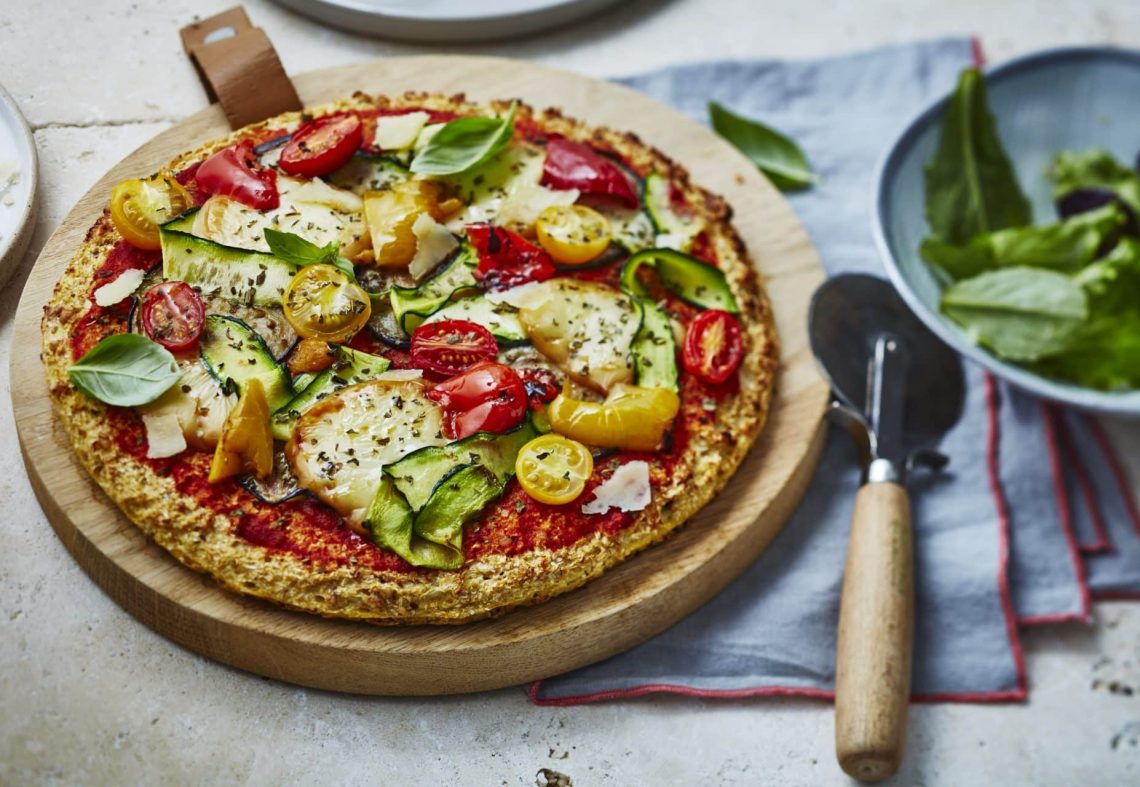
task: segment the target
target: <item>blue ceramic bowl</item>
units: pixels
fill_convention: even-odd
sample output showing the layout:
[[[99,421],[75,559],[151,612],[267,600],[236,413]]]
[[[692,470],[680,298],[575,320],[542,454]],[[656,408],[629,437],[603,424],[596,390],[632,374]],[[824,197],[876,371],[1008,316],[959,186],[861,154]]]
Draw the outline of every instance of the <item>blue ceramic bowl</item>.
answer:
[[[1010,61],[986,72],[988,98],[1002,141],[1033,208],[1035,222],[1043,223],[1057,219],[1045,171],[1056,151],[1103,147],[1127,164],[1135,163],[1140,145],[1140,52],[1105,48],[1070,48],[1045,51]],[[924,214],[924,164],[935,154],[941,118],[949,98],[934,103],[911,122],[883,160],[877,173],[873,226],[876,243],[892,282],[908,305],[925,324],[953,348],[1008,381],[1040,396],[1093,411],[1140,416],[1140,391],[1102,392],[1051,380],[1001,360],[971,342],[953,322],[939,313],[941,285],[917,250],[929,230]]]

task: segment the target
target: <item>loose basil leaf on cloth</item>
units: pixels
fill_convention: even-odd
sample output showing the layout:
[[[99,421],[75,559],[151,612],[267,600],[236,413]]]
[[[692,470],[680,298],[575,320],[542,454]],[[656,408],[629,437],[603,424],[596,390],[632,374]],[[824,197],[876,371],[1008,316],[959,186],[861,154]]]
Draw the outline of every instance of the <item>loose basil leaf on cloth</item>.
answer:
[[[467,117],[451,121],[441,128],[416,155],[410,165],[410,170],[415,173],[429,175],[451,175],[464,172],[490,159],[502,150],[513,137],[517,105],[513,104],[505,118]]]
[[[1039,267],[1071,272],[1088,265],[1126,223],[1127,217],[1118,205],[1110,204],[1096,210],[1076,215],[1064,221],[1046,225],[1011,228],[975,236],[965,245],[950,244],[938,236],[931,236],[924,240],[920,249],[923,258],[941,268],[954,279],[963,279],[994,268],[1021,266]]]
[[[1064,351],[1088,318],[1088,305],[1085,291],[1070,276],[1046,269],[1023,267],[1012,267],[984,273],[955,284],[943,292],[941,303],[942,311],[962,327],[973,342],[989,347],[1000,357],[1014,361],[1035,361]]]
[[[1055,183],[1054,196],[1059,202],[1074,192],[1110,191],[1131,209],[1134,215],[1140,216],[1140,174],[1115,160],[1111,154],[1102,149],[1093,149],[1086,151],[1063,151],[1056,156],[1048,174]]]
[[[998,136],[994,119],[988,108],[983,78],[977,68],[963,70],[943,118],[938,150],[925,167],[926,199],[926,216],[933,233],[948,243],[961,245],[969,242],[975,235],[1028,224],[1031,217],[1030,204],[1020,188],[1015,173]]]
[[[711,124],[715,131],[748,157],[780,190],[796,190],[806,188],[818,182],[819,178],[812,170],[805,154],[793,140],[760,122],[737,115],[715,101],[710,101],[708,107]]]
[[[315,245],[298,235],[265,227],[264,236],[274,256],[301,267],[308,265],[325,263],[333,265],[355,280],[355,269],[352,263],[339,255],[339,246],[335,241],[323,247]]]
[[[155,400],[181,379],[181,374],[172,354],[160,345],[139,334],[127,333],[107,336],[68,369],[68,375],[74,385],[84,393],[109,405],[124,406],[142,405]]]

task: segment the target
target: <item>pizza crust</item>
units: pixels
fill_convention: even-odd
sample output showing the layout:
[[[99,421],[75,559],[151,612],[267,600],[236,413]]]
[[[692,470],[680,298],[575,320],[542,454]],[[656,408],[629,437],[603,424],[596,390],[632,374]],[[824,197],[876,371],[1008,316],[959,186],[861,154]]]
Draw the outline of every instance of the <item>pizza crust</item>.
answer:
[[[388,624],[458,624],[500,614],[514,607],[539,603],[580,586],[672,533],[723,489],[759,435],[770,407],[779,353],[771,307],[759,277],[730,221],[732,212],[723,199],[691,183],[686,170],[630,133],[589,127],[552,109],[537,112],[520,104],[519,123],[534,123],[545,131],[614,151],[639,169],[660,171],[678,186],[692,209],[706,220],[719,262],[737,300],[746,344],[738,392],[724,398],[710,423],[693,424],[688,443],[667,480],[655,485],[652,503],[614,535],[599,531],[566,547],[470,559],[460,571],[373,571],[351,566],[317,567],[294,556],[255,545],[237,534],[231,517],[198,507],[196,499],[178,493],[174,481],[118,448],[107,407],[75,390],[65,374],[71,362],[70,332],[87,310],[93,275],[119,238],[106,213],[94,224],[57,285],[42,322],[44,363],[53,404],[79,459],[98,484],[140,530],[186,566],[210,576],[226,589],[314,614]],[[315,114],[346,109],[417,107],[467,114],[505,113],[510,102],[468,103],[464,97],[409,93],[399,97],[371,97],[358,93],[353,98],[309,110]],[[297,126],[301,113],[288,113],[223,137],[175,159],[168,168],[173,173],[252,133]]]

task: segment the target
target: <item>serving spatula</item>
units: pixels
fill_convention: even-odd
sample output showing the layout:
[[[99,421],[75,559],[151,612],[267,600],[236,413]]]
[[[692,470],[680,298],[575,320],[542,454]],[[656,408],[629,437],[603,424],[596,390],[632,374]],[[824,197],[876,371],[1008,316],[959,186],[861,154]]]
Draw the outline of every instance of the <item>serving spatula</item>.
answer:
[[[876,782],[897,771],[904,751],[910,685],[914,621],[913,538],[910,503],[905,486],[908,473],[918,465],[939,470],[949,459],[920,445],[951,428],[961,413],[964,385],[959,357],[928,330],[909,310],[887,281],[861,273],[831,277],[814,295],[808,320],[811,346],[837,398],[831,413],[856,438],[864,473],[853,511],[840,611],[836,669],[836,751],[841,768],[854,778]]]

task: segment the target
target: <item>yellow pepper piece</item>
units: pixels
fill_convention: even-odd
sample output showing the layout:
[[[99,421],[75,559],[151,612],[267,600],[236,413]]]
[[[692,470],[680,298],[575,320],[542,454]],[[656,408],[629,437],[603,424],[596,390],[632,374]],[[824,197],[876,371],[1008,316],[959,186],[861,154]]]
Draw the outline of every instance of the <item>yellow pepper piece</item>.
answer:
[[[237,404],[227,417],[211,463],[208,482],[215,483],[243,472],[251,472],[263,480],[273,471],[273,440],[270,425],[270,415],[263,385],[259,379],[253,378],[247,382]]]
[[[646,451],[656,450],[679,409],[680,401],[676,392],[660,388],[646,388],[624,384],[616,384],[602,403],[572,399],[566,389],[548,405],[548,414],[552,431],[588,445]]]

